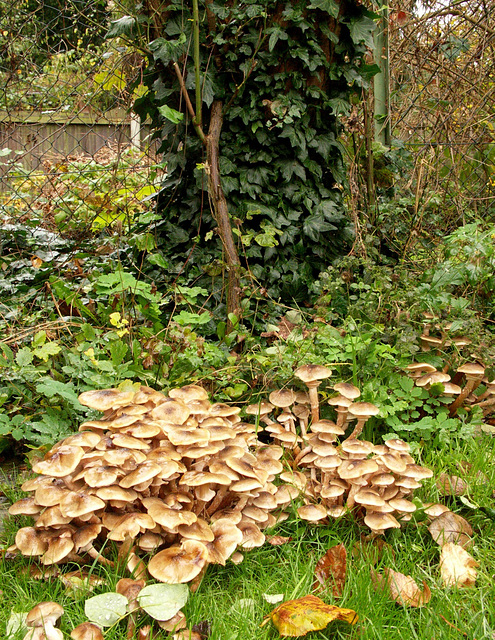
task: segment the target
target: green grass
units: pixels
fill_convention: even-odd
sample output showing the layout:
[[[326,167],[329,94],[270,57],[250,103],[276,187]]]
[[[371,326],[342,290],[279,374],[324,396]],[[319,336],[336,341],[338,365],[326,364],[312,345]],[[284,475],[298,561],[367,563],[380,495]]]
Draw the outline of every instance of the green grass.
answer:
[[[280,637],[272,622],[260,628],[262,620],[276,605],[267,603],[262,594],[283,594],[285,600],[301,597],[312,592],[314,565],[330,546],[343,542],[348,552],[347,578],[342,598],[336,600],[329,591],[319,594],[325,602],[354,609],[360,618],[355,626],[333,621],[324,630],[307,634],[306,639],[413,640],[467,638],[471,640],[492,639],[495,629],[495,520],[480,507],[492,508],[495,485],[495,440],[485,435],[478,439],[456,442],[438,451],[427,452],[423,463],[433,468],[436,474],[445,471],[459,474],[458,463],[469,462],[472,466],[463,476],[468,482],[470,503],[480,508],[467,507],[459,498],[441,498],[451,509],[467,519],[474,529],[474,542],[469,551],[480,565],[475,587],[469,588],[445,588],[441,583],[438,565],[440,549],[430,536],[425,523],[409,523],[401,530],[393,530],[384,537],[388,544],[374,568],[367,555],[352,556],[353,546],[370,531],[351,516],[325,525],[308,525],[294,517],[269,532],[293,538],[282,546],[265,545],[246,553],[241,565],[210,566],[199,588],[190,598],[184,610],[190,626],[207,620],[211,626],[211,640],[270,640]],[[59,579],[37,581],[28,576],[29,567],[36,564],[25,558],[7,559],[2,556],[0,578],[0,637],[5,637],[4,629],[11,612],[26,611],[42,600],[56,600],[66,609],[60,626],[68,638],[72,628],[84,620],[84,604],[87,594],[69,594]],[[410,576],[420,585],[424,580],[433,592],[430,603],[419,609],[404,607],[390,601],[384,593],[376,590],[372,582],[371,569],[382,571],[385,566]],[[93,594],[113,589],[121,574],[94,565],[93,571],[107,576],[107,586],[98,587]],[[15,532],[28,518],[10,518],[6,519],[4,533],[5,545],[12,543]],[[438,501],[439,497],[433,478],[418,491],[418,496],[424,500]],[[125,621],[105,632],[107,640],[120,640],[126,637]],[[15,500],[17,491],[5,489],[10,500]],[[142,624],[151,621],[143,615]],[[21,640],[24,634],[18,634],[14,640]],[[161,630],[157,637],[167,637]],[[76,569],[73,565],[62,571]]]

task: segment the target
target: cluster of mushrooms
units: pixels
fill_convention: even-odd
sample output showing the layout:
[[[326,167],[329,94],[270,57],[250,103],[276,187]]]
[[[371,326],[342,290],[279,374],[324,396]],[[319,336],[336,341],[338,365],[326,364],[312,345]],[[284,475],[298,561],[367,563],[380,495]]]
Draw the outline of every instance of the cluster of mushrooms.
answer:
[[[308,387],[306,392],[284,389],[270,394],[269,400],[246,408],[251,423],[240,419],[241,407],[210,402],[204,389],[194,384],[170,390],[168,396],[143,385],[129,390],[110,389],[84,392],[78,399],[84,405],[104,413],[101,419],[84,422],[77,433],[56,444],[43,458],[32,465],[37,476],[24,482],[21,489],[32,494],[11,505],[10,514],[33,516],[35,525],[19,529],[11,551],[38,558],[44,566],[72,561],[83,562],[85,554],[110,565],[108,540],[118,544],[120,555],[134,575],[143,575],[143,555],[152,555],[145,569],[157,580],[174,584],[192,581],[210,563],[242,562],[242,551],[263,545],[265,530],[288,516],[283,510],[299,498],[305,503],[297,509],[300,517],[310,522],[338,516],[353,508],[366,510],[365,521],[375,535],[400,524],[416,506],[406,498],[432,472],[415,464],[406,443],[396,439],[379,446],[358,439],[366,421],[379,411],[373,404],[358,402],[359,389],[347,383],[335,384],[329,401],[336,420],[320,419],[318,386],[331,375],[330,368],[306,364],[294,373]],[[344,436],[350,424],[353,430],[343,442],[337,443],[338,436]]]

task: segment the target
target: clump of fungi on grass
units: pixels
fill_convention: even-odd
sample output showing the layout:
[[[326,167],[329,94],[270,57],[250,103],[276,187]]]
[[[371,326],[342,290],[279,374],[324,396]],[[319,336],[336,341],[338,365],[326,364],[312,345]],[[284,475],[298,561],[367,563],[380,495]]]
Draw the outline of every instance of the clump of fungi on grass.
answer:
[[[416,465],[405,442],[395,439],[381,446],[357,439],[366,421],[379,411],[374,405],[357,401],[361,392],[350,383],[337,383],[328,404],[335,410],[335,421],[321,418],[317,387],[332,374],[330,370],[319,365],[305,365],[294,372],[309,391],[285,389],[272,392],[268,400],[247,407],[246,413],[253,423],[240,419],[241,407],[211,402],[202,386],[192,385],[170,390],[168,395],[143,386],[136,390],[109,389],[85,392],[78,398],[83,405],[103,412],[103,418],[84,422],[77,433],[56,444],[43,458],[32,465],[37,476],[23,483],[22,489],[33,494],[13,504],[9,513],[33,516],[35,525],[19,529],[11,551],[38,558],[43,565],[83,560],[86,555],[109,565],[107,540],[115,542],[130,571],[141,578],[147,571],[157,580],[169,583],[189,583],[211,563],[242,562],[242,551],[263,545],[265,538],[263,530],[288,517],[284,509],[297,499],[304,501],[297,511],[301,518],[312,522],[342,515],[351,508],[365,511],[364,521],[375,535],[400,524],[416,506],[406,498],[433,472]],[[351,436],[337,443],[353,422]],[[269,445],[260,441],[262,430],[268,434]],[[143,556],[152,555],[146,566]]]

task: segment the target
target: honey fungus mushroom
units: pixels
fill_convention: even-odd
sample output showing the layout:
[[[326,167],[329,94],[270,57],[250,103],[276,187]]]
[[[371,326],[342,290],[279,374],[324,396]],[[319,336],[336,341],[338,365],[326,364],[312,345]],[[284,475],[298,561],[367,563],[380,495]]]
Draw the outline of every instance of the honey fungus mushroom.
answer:
[[[33,628],[25,635],[25,640],[63,640],[63,634],[55,625],[64,612],[63,607],[57,603],[48,601],[38,604],[28,612],[25,622],[26,626]]]

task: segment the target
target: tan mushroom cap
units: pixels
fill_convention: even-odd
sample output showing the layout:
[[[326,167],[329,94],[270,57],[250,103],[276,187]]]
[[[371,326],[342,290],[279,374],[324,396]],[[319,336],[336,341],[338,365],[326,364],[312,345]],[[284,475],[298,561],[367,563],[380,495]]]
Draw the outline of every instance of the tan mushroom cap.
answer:
[[[191,524],[182,524],[177,527],[179,533],[183,538],[188,539],[198,540],[202,542],[212,542],[215,537],[211,528],[205,520],[201,518],[197,518],[197,520]]]
[[[406,462],[402,460],[399,456],[391,453],[383,455],[379,457],[379,461],[392,472],[400,474],[404,472],[407,466]]]
[[[92,495],[80,492],[70,492],[65,496],[63,497],[60,503],[60,511],[63,516],[73,518],[82,516],[89,513],[92,513],[106,506],[104,501],[97,497]]]
[[[276,407],[281,408],[285,408],[291,406],[295,401],[296,395],[294,391],[290,389],[280,389],[282,390],[277,390],[270,393],[269,398],[270,403]]]
[[[62,606],[55,602],[46,601],[40,603],[28,612],[25,621],[26,626],[31,627],[42,627],[45,625],[54,625],[64,612],[64,610]]]
[[[332,371],[327,367],[321,365],[311,364],[300,366],[293,374],[306,384],[315,382],[320,381],[329,377],[332,375]]]
[[[43,555],[48,547],[47,541],[42,538],[37,530],[33,527],[23,527],[17,531],[15,539],[15,545],[24,556],[39,556]]]
[[[364,457],[373,452],[374,446],[371,442],[364,441],[354,438],[349,438],[340,445],[343,451],[352,455],[359,455]]]
[[[371,489],[360,489],[354,497],[355,501],[356,502],[364,506],[373,508],[376,507],[383,507],[385,504],[385,500],[376,492]]]
[[[406,442],[400,439],[396,438],[391,438],[386,441],[385,444],[389,449],[400,452],[406,452],[406,453],[410,451],[410,445]]]
[[[377,415],[379,412],[379,408],[375,405],[371,403],[365,402],[361,402],[359,403],[354,403],[349,406],[348,410],[350,414],[356,417],[371,417]]]
[[[104,389],[102,390],[93,390],[85,392],[79,395],[78,399],[81,404],[97,410],[104,411],[117,408],[132,403],[135,395],[135,391],[128,391],[122,392],[117,389]]]
[[[421,362],[419,363],[412,363],[407,366],[406,369],[414,374],[429,373],[436,371],[436,368],[432,365],[428,363]]]
[[[242,548],[247,550],[252,548],[261,547],[264,543],[266,538],[255,522],[249,520],[249,518],[243,518],[240,523],[235,526],[241,531],[242,537],[240,544]]]
[[[332,420],[322,419],[315,422],[311,424],[311,433],[322,433],[337,435],[344,435],[345,431],[340,427],[336,425]]]
[[[274,407],[270,402],[262,401],[261,403],[248,405],[245,410],[247,415],[256,415],[261,417],[266,415],[273,411]]]
[[[38,514],[42,510],[42,506],[32,497],[27,497],[19,500],[10,506],[9,510],[9,514],[14,515],[34,515]]]
[[[458,373],[464,373],[467,379],[477,380],[482,379],[485,373],[485,368],[477,363],[467,363],[458,368]]]
[[[334,385],[333,389],[341,395],[348,399],[353,400],[361,396],[361,391],[356,387],[352,383],[341,382]]]
[[[331,398],[327,401],[329,405],[337,407],[347,408],[352,404],[352,400],[343,396],[344,395],[339,395],[332,398]]]
[[[439,371],[434,371],[426,374],[416,379],[415,386],[422,387],[427,387],[433,384],[440,383],[445,383],[450,381],[451,377],[446,373]]]
[[[354,480],[368,474],[376,473],[378,470],[378,464],[372,459],[362,459],[358,460],[344,460],[338,469],[338,473],[341,479],[348,480]]]
[[[185,472],[179,482],[179,485],[187,485],[191,487],[196,487],[209,484],[218,484],[228,486],[231,484],[231,478],[222,473],[215,473],[204,471],[194,471],[192,470]]]
[[[148,565],[148,571],[154,578],[162,582],[173,584],[186,583],[190,581],[198,575],[206,564],[208,552],[206,547],[202,542],[194,540],[185,540],[179,545],[175,545],[161,551],[152,557]]]
[[[105,527],[110,528],[106,538],[121,542],[125,541],[127,537],[134,539],[141,533],[148,529],[153,529],[156,523],[150,515],[138,512],[131,512],[118,517],[113,526],[109,527],[109,523],[105,518],[104,522]]]
[[[54,506],[46,508],[39,516],[36,520],[36,528],[49,528],[49,527],[67,524],[72,520],[72,516],[62,515],[59,504]]]
[[[55,477],[64,477],[72,473],[78,466],[86,451],[81,447],[73,445],[60,445],[48,452],[44,459],[33,464],[33,471],[38,474]]]
[[[319,504],[309,504],[298,507],[297,512],[300,518],[307,521],[313,522],[321,520],[327,517],[327,509],[323,506]]]
[[[210,412],[211,417],[229,417],[234,416],[240,414],[241,408],[236,406],[232,406],[225,403],[215,403],[211,405]]]
[[[70,637],[74,640],[104,640],[103,634],[100,628],[96,625],[90,622],[86,622],[79,625],[72,630]]]
[[[41,556],[41,560],[44,565],[48,565],[57,564],[67,557],[74,548],[74,542],[70,536],[70,532],[67,532],[67,534],[50,540],[46,552]]]
[[[241,531],[233,521],[227,518],[219,518],[209,526],[214,534],[214,541],[207,543],[208,562],[224,565],[229,557],[233,554],[237,547],[242,542],[243,536]]]
[[[180,388],[175,388],[170,390],[168,394],[171,398],[180,400],[186,404],[197,400],[201,401],[205,401],[209,400],[207,391],[202,387],[198,385],[191,384]]]
[[[399,522],[389,513],[368,512],[364,519],[365,524],[373,531],[383,531],[389,528],[400,528]]]
[[[415,504],[405,499],[401,498],[394,498],[389,500],[388,504],[396,510],[402,513],[410,513],[415,512],[417,508]]]
[[[196,522],[198,518],[196,514],[190,511],[179,509],[174,509],[166,506],[160,499],[152,498],[144,498],[143,504],[154,522],[161,525],[166,531],[173,533],[177,533],[177,528],[181,525],[191,525]]]
[[[69,436],[64,439],[63,444],[71,446],[78,446],[90,449],[94,448],[99,441],[100,437],[98,434],[91,431],[80,431],[82,432]]]
[[[406,469],[402,472],[401,472],[403,476],[410,478],[414,478],[416,480],[420,480],[430,478],[433,476],[433,471],[429,469],[416,464],[407,464]]]
[[[152,479],[157,476],[162,472],[162,467],[158,464],[152,461],[146,461],[141,464],[135,469],[122,478],[119,482],[120,487],[128,489],[137,486]]]
[[[164,421],[170,424],[180,425],[184,424],[191,414],[189,408],[182,402],[172,400],[168,400],[154,408],[150,413],[151,419]]]

